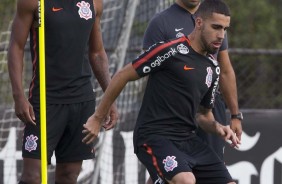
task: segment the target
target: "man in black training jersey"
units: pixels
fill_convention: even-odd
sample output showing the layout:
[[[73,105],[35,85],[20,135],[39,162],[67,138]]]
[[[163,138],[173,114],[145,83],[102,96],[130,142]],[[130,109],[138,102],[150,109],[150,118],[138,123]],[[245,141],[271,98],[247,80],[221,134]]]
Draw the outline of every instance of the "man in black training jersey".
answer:
[[[108,60],[103,45],[100,27],[100,20],[102,13],[102,0],[79,0],[59,1],[49,0],[45,2],[45,32],[46,50],[45,54],[46,62],[47,133],[48,162],[50,163],[53,152],[55,152],[56,162],[55,182],[59,184],[62,183],[72,184],[77,183],[77,178],[81,169],[82,161],[86,159],[91,159],[94,157],[93,146],[82,143],[83,133],[82,135],[83,123],[94,113],[95,107],[95,96],[91,82],[92,70],[104,91],[108,85],[110,80],[108,65]],[[22,150],[23,160],[23,170],[20,183],[35,184],[41,183],[40,174],[41,167],[40,162],[40,138],[39,89],[40,81],[39,83],[38,26],[38,0],[18,0],[16,12],[12,28],[11,38],[8,56],[8,64],[15,104],[16,115],[25,125]],[[25,96],[22,81],[24,47],[29,33],[33,71],[29,91],[28,100]],[[111,121],[106,124],[104,128],[109,129],[113,127],[117,120],[117,109],[114,104],[110,111]]]
[[[85,136],[83,142],[90,144],[98,135],[102,123],[105,118],[110,107],[127,83],[145,76],[149,76],[146,89],[134,132],[134,150],[139,160],[146,166],[154,183],[163,184],[163,183],[178,184],[195,184],[196,182],[202,184],[208,183],[219,184],[234,183],[226,167],[223,162],[202,139],[195,134],[198,125],[204,130],[218,135],[226,140],[232,140],[232,146],[237,146],[240,142],[229,126],[224,126],[215,121],[211,110],[215,101],[215,94],[218,86],[220,69],[217,62],[212,56],[220,47],[224,38],[225,30],[229,27],[230,21],[230,14],[229,9],[226,4],[219,0],[208,0],[201,4],[195,18],[195,28],[190,35],[155,44],[133,61],[115,74],[106,91],[95,113],[89,118],[84,127]]]
[[[194,29],[195,23],[194,14],[198,8],[202,0],[175,0],[175,3],[168,8],[161,12],[156,14],[149,23],[144,36],[143,42],[143,46],[144,50],[148,49],[152,45],[155,43],[173,38],[178,38],[184,35],[188,35]],[[235,115],[239,114],[239,110],[237,98],[236,79],[234,71],[229,58],[228,49],[228,45],[227,36],[226,34],[221,46],[215,56],[218,60],[221,71],[220,78],[220,90],[223,95],[220,95],[220,91],[217,91],[216,100],[213,110],[213,113],[216,120],[224,125],[229,124],[226,119],[226,109],[225,104],[221,96],[223,96],[231,114]],[[201,138],[207,142],[218,155],[222,159],[224,159],[224,151],[225,143],[222,139],[215,135],[208,134],[199,127],[197,133]],[[231,128],[236,134],[239,139],[241,139],[242,129],[240,116],[232,116],[235,118],[231,118],[230,124]]]

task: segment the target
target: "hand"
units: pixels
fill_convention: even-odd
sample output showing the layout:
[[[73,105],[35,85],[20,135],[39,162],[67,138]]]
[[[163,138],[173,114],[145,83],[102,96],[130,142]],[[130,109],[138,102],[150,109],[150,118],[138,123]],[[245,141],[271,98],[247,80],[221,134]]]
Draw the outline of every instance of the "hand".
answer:
[[[99,133],[102,126],[102,124],[105,129],[105,130],[109,130],[114,127],[116,123],[118,118],[118,114],[116,105],[114,104],[113,104],[110,109],[110,111],[109,116],[105,116],[108,118],[98,118],[100,117],[96,115],[96,113],[88,118],[87,122],[83,126],[85,129],[81,132],[84,134],[86,134],[82,141],[83,142],[87,144],[91,144],[98,136]]]
[[[236,135],[231,129],[230,126],[226,126],[218,125],[220,126],[217,130],[219,135],[227,142],[231,141],[231,146],[234,147],[239,148],[239,144],[241,144],[240,140],[239,139]]]
[[[109,130],[113,128],[116,125],[118,118],[119,115],[118,114],[117,108],[115,104],[113,104],[110,109],[110,112],[108,118],[106,119],[104,125],[103,123],[103,128],[104,126],[105,130]]]
[[[26,124],[30,123],[31,124],[36,125],[34,112],[33,109],[32,105],[29,102],[25,97],[21,97],[21,98],[15,100],[15,111],[16,115],[22,122]]]
[[[82,142],[87,143],[85,144],[90,144],[97,138],[101,128],[102,120],[97,118],[95,118],[95,114],[91,116],[90,116],[87,121],[83,126],[85,129],[81,132],[84,134],[86,134],[84,138],[83,137]]]
[[[242,128],[241,120],[237,119],[231,119],[230,126],[233,131],[236,135],[241,142]]]

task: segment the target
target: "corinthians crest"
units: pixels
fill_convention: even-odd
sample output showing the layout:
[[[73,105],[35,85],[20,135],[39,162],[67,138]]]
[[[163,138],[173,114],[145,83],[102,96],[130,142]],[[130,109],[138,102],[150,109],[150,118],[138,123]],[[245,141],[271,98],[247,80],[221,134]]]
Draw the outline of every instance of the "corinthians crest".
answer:
[[[80,18],[83,18],[87,20],[92,18],[92,12],[90,8],[90,4],[88,2],[82,1],[80,2],[79,2],[75,5],[79,7],[78,14],[79,12]]]
[[[172,171],[173,171],[174,168],[178,166],[178,163],[175,159],[177,158],[174,156],[167,156],[166,159],[163,160],[164,167],[167,172]]]
[[[29,151],[30,152],[34,150],[36,150],[37,146],[37,142],[36,142],[38,139],[38,137],[31,134],[31,135],[26,137],[25,150]]]

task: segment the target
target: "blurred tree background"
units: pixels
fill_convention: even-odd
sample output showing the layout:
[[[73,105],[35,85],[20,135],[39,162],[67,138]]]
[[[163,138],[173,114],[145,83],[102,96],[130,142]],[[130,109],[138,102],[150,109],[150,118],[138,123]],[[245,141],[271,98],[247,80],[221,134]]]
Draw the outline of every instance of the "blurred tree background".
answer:
[[[225,0],[230,7],[232,15],[231,20],[231,26],[228,32],[230,54],[234,69],[236,73],[240,108],[282,108],[282,95],[281,91],[282,79],[280,75],[282,71],[282,55],[281,51],[282,47],[282,27],[281,23],[282,17],[282,0],[255,0],[243,1]]]
[[[1,33],[3,31],[7,31],[8,26],[11,20],[13,15],[15,15],[11,12],[15,12],[16,4],[16,0],[1,0],[0,7],[1,16],[0,17],[0,29]]]

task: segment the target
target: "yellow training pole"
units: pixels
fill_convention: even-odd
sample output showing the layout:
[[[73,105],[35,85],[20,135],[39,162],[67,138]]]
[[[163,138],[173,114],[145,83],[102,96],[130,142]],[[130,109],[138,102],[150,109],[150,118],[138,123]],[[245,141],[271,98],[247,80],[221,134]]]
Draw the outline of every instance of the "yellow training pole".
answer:
[[[44,4],[44,0],[40,0],[38,1],[39,25],[39,67],[40,87],[40,128],[41,136],[40,134],[41,140],[41,178],[42,184],[47,184],[48,182],[47,177],[48,179],[47,158],[47,153],[46,124],[46,87],[45,66],[45,22],[44,20],[45,16],[44,9],[45,11]]]

